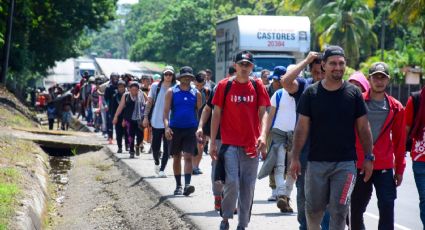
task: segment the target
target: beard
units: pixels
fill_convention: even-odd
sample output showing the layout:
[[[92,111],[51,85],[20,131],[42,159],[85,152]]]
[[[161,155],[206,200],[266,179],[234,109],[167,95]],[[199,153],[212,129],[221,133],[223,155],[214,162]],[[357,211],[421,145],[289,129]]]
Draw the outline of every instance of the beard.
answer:
[[[340,73],[336,74],[332,74],[331,77],[331,78],[336,81],[340,81],[343,77],[343,74],[338,74]]]

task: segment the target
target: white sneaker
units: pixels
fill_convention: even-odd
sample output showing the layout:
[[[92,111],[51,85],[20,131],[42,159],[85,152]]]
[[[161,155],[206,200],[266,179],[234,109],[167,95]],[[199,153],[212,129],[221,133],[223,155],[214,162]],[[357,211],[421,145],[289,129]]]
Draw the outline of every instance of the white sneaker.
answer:
[[[155,165],[155,173],[158,175],[160,171],[160,165]]]
[[[167,175],[163,172],[165,171],[161,171],[158,173],[158,177],[161,178],[167,178]]]
[[[277,201],[277,198],[276,189],[272,189],[272,194],[268,199],[268,201]]]

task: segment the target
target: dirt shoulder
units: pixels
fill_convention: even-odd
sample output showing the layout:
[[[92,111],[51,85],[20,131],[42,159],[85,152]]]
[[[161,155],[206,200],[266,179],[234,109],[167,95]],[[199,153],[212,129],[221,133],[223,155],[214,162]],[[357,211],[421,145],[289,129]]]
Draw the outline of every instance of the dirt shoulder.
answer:
[[[62,205],[58,207],[54,219],[52,229],[154,229],[196,229],[183,219],[180,213],[173,208],[166,202],[161,202],[158,195],[153,192],[143,181],[133,181],[124,175],[121,170],[117,167],[109,156],[102,151],[83,154],[73,157],[73,166],[69,173],[69,184],[66,189],[65,194],[65,198]]]

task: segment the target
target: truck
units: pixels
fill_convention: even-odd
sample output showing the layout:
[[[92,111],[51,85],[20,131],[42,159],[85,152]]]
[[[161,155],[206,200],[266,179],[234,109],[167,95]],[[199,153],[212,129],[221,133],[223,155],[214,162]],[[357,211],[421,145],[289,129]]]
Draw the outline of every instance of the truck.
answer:
[[[74,59],[74,82],[79,82],[81,79],[84,73],[84,72],[88,72],[89,76],[97,76],[98,74],[96,66],[94,60],[90,58],[77,58],[79,59]]]
[[[287,67],[288,65],[297,63],[303,59],[306,53],[310,51],[310,21],[308,17],[300,16],[260,16],[240,15],[217,23],[216,28],[216,58],[215,62],[216,66],[216,82],[226,77],[229,68],[233,63],[234,56],[240,51],[247,50],[253,53],[254,63],[253,75],[258,75],[262,70],[267,69],[273,72],[273,68],[279,65]]]

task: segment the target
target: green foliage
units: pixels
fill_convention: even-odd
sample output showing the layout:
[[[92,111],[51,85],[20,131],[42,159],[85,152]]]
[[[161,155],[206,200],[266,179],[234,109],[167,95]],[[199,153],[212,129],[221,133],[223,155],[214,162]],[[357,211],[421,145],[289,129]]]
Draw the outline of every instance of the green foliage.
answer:
[[[83,46],[87,44],[82,37],[84,29],[99,30],[105,23],[114,18],[116,0],[77,0],[71,1],[49,0],[16,0],[13,28],[10,58],[10,62],[11,77],[16,74],[19,84],[24,85],[28,79],[22,76],[43,76],[48,68],[53,66],[56,61],[79,55]],[[6,17],[8,6],[7,1],[0,1],[0,16]],[[6,20],[0,20],[0,34],[4,31]]]
[[[421,0],[395,0],[391,5],[392,10],[391,13],[390,18],[396,23],[404,22],[413,23],[417,21],[418,20],[422,20],[424,19],[425,11],[425,1]]]

